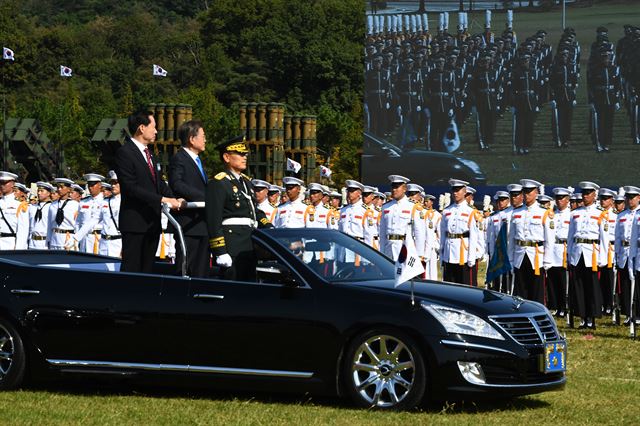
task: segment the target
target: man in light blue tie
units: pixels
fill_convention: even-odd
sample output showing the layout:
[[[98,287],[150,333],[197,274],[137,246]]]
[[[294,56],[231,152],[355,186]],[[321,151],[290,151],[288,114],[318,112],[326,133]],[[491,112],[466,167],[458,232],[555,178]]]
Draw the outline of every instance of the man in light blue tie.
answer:
[[[192,120],[184,123],[179,128],[178,135],[182,146],[171,159],[169,167],[169,184],[173,192],[189,202],[204,201],[207,178],[206,170],[199,155],[205,151],[206,139],[205,132],[200,121]],[[208,244],[208,236],[204,209],[186,209],[175,215],[176,219],[181,226],[184,234],[187,253],[187,275],[194,277],[209,277],[210,259]],[[178,244],[176,262],[179,270],[182,263],[182,253]]]

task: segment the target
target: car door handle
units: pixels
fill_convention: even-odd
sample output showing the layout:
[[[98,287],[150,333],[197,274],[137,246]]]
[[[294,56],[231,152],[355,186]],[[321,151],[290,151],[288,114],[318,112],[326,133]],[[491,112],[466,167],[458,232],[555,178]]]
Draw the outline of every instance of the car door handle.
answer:
[[[23,295],[35,295],[40,294],[40,291],[39,290],[27,289],[12,289],[11,292],[12,294]]]
[[[194,294],[193,297],[194,299],[198,299],[217,300],[223,300],[225,296],[221,295],[211,294],[207,294],[197,293],[199,294]]]

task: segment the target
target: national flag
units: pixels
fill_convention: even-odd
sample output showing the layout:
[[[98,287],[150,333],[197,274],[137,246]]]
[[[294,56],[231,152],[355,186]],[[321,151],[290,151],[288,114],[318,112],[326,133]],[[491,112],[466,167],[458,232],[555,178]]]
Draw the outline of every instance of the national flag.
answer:
[[[10,48],[3,47],[3,60],[8,60],[15,61],[14,53],[13,50],[9,49]]]
[[[507,223],[503,222],[501,227],[495,244],[494,252],[490,259],[487,267],[486,282],[490,282],[502,275],[504,275],[510,272],[512,268],[508,257],[507,240]]]
[[[321,165],[320,167],[321,173],[321,177],[331,178],[332,171],[327,167]]]
[[[413,238],[409,237],[405,239],[397,260],[395,264],[396,273],[395,278],[395,288],[403,283],[425,273],[425,269],[418,255]]]
[[[288,171],[293,171],[294,173],[298,173],[301,168],[301,164],[291,159],[287,158],[287,162],[286,169]]]
[[[153,75],[156,76],[166,77],[167,75],[167,71],[158,65],[154,64],[153,65]]]
[[[60,76],[63,77],[72,77],[72,69],[66,66],[62,65],[60,65]]]

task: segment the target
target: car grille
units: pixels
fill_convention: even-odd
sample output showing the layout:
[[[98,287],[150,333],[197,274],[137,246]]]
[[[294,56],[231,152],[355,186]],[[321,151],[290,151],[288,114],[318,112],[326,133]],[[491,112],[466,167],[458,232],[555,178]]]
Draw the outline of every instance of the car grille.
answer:
[[[515,340],[524,345],[533,345],[540,344],[546,341],[555,341],[560,339],[553,319],[546,314],[540,314],[536,315],[493,316],[489,317]]]

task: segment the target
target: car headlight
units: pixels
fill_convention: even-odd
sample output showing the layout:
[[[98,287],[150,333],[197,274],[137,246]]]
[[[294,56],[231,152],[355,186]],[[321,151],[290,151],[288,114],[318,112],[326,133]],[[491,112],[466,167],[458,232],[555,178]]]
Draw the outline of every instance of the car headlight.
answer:
[[[467,167],[473,172],[477,174],[482,174],[482,172],[479,165],[475,162],[474,161],[458,157],[457,157],[459,161]]]
[[[463,334],[499,340],[504,340],[504,337],[486,321],[479,317],[466,312],[462,310],[421,302],[421,307],[433,315],[433,317],[439,321],[448,333],[457,334]]]

